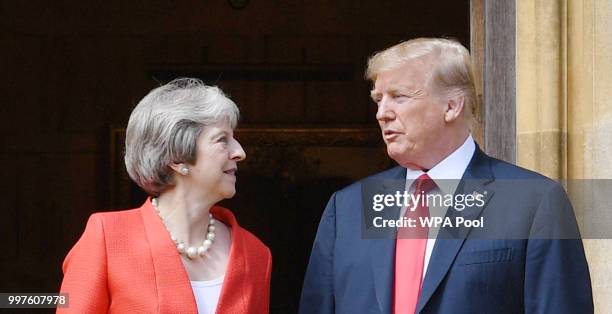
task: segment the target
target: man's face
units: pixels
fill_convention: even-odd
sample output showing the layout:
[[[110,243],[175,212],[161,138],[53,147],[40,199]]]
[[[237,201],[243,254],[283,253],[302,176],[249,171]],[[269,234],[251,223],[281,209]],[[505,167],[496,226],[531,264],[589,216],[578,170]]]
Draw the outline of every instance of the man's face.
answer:
[[[425,59],[416,58],[393,70],[382,72],[377,77],[371,94],[378,107],[376,115],[389,156],[401,165],[413,169],[425,169],[431,166],[431,162],[434,157],[445,127],[445,106],[433,93],[427,82],[431,67]]]

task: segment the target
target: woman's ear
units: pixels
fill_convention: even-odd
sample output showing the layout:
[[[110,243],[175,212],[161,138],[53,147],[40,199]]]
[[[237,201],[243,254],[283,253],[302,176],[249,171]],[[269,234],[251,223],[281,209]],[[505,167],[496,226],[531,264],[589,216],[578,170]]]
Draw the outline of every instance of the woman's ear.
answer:
[[[189,174],[189,170],[188,166],[184,163],[174,163],[174,162],[169,165],[172,170],[181,175],[185,176]]]

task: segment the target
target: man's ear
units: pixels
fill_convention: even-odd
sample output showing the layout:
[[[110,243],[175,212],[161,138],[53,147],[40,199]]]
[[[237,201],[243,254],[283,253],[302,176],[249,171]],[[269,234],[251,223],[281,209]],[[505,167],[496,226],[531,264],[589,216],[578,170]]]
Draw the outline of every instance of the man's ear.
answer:
[[[450,123],[456,120],[461,117],[465,106],[465,96],[461,95],[449,97],[446,103],[445,122]]]

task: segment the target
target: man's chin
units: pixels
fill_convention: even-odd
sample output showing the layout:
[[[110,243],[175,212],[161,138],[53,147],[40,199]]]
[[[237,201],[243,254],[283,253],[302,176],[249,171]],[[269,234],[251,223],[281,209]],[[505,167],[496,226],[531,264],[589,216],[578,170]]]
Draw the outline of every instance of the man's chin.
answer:
[[[401,165],[401,161],[402,161],[407,158],[407,153],[403,150],[395,149],[397,148],[392,146],[395,146],[391,144],[387,146],[387,152],[389,157],[394,160]]]
[[[398,164],[403,167],[411,169],[422,169],[422,167],[418,166],[411,157],[409,153],[404,151],[400,151],[391,149],[388,146],[387,150],[388,156],[392,159]]]

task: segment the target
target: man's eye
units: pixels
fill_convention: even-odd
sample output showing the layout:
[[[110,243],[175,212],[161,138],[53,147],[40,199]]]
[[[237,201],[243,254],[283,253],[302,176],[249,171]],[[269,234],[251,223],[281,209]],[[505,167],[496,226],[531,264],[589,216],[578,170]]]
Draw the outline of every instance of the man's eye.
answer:
[[[223,136],[224,137],[220,137],[218,140],[218,142],[221,142],[226,143],[227,141],[227,137]]]

